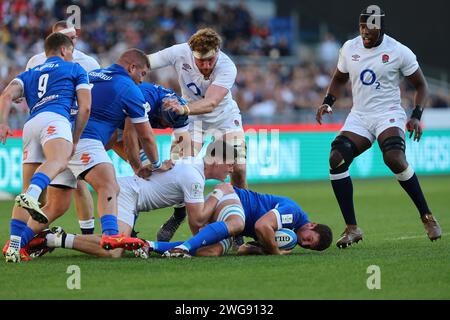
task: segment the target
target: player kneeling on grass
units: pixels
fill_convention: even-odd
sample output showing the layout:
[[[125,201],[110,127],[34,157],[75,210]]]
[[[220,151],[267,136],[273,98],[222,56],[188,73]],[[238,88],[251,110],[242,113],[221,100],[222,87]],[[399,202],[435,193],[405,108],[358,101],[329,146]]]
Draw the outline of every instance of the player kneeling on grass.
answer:
[[[257,245],[251,244],[244,244],[239,249],[238,254],[272,254],[276,255],[288,253],[290,250],[280,250],[275,238],[276,231],[285,228],[293,230],[296,234],[298,243],[302,248],[321,251],[327,249],[332,241],[332,231],[327,225],[310,222],[307,215],[298,204],[289,198],[267,194],[261,194],[250,190],[235,188],[228,184],[219,185],[220,189],[215,189],[207,201],[205,206],[213,208],[211,222],[196,235],[185,242],[157,242],[147,241],[147,245],[134,252],[143,258],[147,258],[152,250],[166,257],[215,256],[225,255],[232,243],[232,236],[244,236],[251,237],[258,241]],[[218,202],[216,206],[210,206],[209,201]],[[225,196],[221,190],[225,190]]]
[[[153,172],[148,181],[136,176],[118,178],[120,189],[118,200],[118,221],[119,233],[126,237],[130,236],[139,212],[144,212],[173,206],[181,203],[185,203],[190,228],[193,234],[197,234],[208,222],[215,207],[218,203],[218,199],[214,198],[205,203],[203,191],[206,179],[214,179],[224,181],[233,171],[234,164],[237,160],[237,148],[221,140],[216,140],[207,147],[205,158],[188,157],[178,161],[170,171],[164,172]],[[111,251],[105,250],[100,246],[101,237],[97,235],[81,235],[67,234],[59,228],[54,231],[48,230],[42,233],[38,237],[46,239],[46,246],[43,252],[56,247],[71,248],[86,253],[104,257],[120,257],[125,249],[135,249],[125,241],[118,241],[114,243]],[[221,185],[217,188],[223,193],[227,192],[227,185]],[[35,251],[40,248],[30,248]],[[142,239],[141,244],[146,245]]]

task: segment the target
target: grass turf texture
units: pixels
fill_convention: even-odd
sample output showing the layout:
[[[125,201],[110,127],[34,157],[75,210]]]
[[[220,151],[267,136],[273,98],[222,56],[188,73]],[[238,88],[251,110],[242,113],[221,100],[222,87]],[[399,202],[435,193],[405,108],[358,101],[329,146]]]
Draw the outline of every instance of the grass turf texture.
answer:
[[[450,176],[438,177],[422,177],[421,182],[429,203],[443,230],[443,238],[433,243],[428,240],[415,208],[405,193],[394,179],[354,181],[356,206],[358,223],[365,233],[364,241],[348,249],[340,250],[335,247],[335,241],[345,226],[328,182],[305,182],[293,184],[263,185],[250,186],[256,191],[289,196],[298,202],[309,214],[311,220],[329,224],[335,234],[332,247],[323,252],[313,252],[297,247],[290,256],[257,256],[239,257],[232,254],[220,258],[164,259],[155,256],[148,260],[137,259],[130,254],[122,259],[103,259],[90,256],[71,250],[59,249],[39,259],[18,264],[10,264],[0,261],[0,299],[239,299],[450,299],[450,287],[449,259],[450,251]],[[140,238],[154,239],[158,228],[171,212],[171,208],[141,215],[137,224]],[[10,213],[12,202],[0,202],[0,240],[3,245],[8,238]],[[65,284],[69,276],[66,272],[69,265],[78,265],[81,270],[81,290],[69,290]],[[367,268],[371,265],[378,265],[381,270],[381,290],[369,290],[366,285],[368,277]],[[68,232],[80,232],[73,208],[66,215],[54,224],[63,226]],[[189,236],[186,222],[176,234],[174,240],[183,240]],[[96,230],[100,231],[97,219]]]

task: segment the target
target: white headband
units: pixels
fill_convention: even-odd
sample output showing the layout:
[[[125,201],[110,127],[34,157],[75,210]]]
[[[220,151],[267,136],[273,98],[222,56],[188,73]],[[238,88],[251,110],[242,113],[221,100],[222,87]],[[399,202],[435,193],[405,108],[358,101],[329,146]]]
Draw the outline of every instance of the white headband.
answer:
[[[69,33],[74,32],[76,33],[76,29],[72,26],[73,27],[62,29],[64,30],[57,31],[60,33],[65,34]]]
[[[193,51],[193,56],[197,59],[208,59],[213,57],[218,51],[218,49],[211,49],[210,51],[204,54],[201,53],[197,51]]]

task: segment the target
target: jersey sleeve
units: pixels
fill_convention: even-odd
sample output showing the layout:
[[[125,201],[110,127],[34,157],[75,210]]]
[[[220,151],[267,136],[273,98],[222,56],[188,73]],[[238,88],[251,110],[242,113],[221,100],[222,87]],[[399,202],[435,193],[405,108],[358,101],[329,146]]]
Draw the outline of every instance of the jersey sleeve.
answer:
[[[177,52],[179,52],[180,45],[175,45],[170,47],[149,55],[148,56],[150,62],[150,66],[152,70],[164,67],[175,64]]]
[[[94,70],[99,69],[101,68],[99,64],[95,58],[88,56],[86,68],[86,71],[89,72]]]
[[[306,213],[303,212],[300,207],[299,207],[293,203],[289,202],[281,202],[271,211],[275,213],[277,220],[278,229],[284,228],[293,229],[297,229],[301,226],[309,222]]]
[[[235,81],[237,74],[237,70],[236,66],[232,63],[230,63],[223,66],[220,71],[216,76],[212,83],[214,85],[215,85],[231,90],[235,82]]]
[[[142,93],[140,89],[135,85],[130,85],[129,89],[125,93],[122,98],[122,101],[124,105],[124,110],[128,117],[130,117],[132,123],[141,123],[149,120],[147,114],[150,109],[150,105],[146,102]]]
[[[184,203],[204,203],[204,180],[198,172],[194,170],[185,170],[183,174],[178,177],[181,185],[181,188],[184,194]]]
[[[417,61],[416,56],[409,48],[403,45],[402,46],[402,58],[403,56],[402,63],[400,69],[401,73],[405,76],[409,76],[413,74],[419,67],[419,65]]]
[[[76,90],[85,89],[91,90],[91,86],[89,82],[89,78],[87,73],[85,69],[78,64],[74,64],[74,74]]]
[[[24,95],[25,90],[25,86],[26,76],[27,72],[25,71],[15,77],[11,82],[15,82],[14,81],[20,84],[22,88],[22,95]]]
[[[341,48],[339,51],[339,56],[338,60],[337,69],[342,73],[349,73],[347,66],[346,59],[345,61],[346,51],[346,46],[348,42],[346,42]]]

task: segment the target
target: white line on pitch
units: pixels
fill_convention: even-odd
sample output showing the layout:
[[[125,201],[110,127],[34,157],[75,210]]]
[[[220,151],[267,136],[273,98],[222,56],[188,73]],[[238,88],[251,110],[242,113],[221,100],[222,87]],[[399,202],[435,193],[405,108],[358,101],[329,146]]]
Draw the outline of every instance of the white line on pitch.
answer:
[[[391,241],[404,240],[420,238],[426,238],[426,234],[422,234],[424,235],[410,236],[404,236],[396,238],[389,238],[383,240]],[[450,233],[442,233],[442,236],[445,236],[450,235]]]

